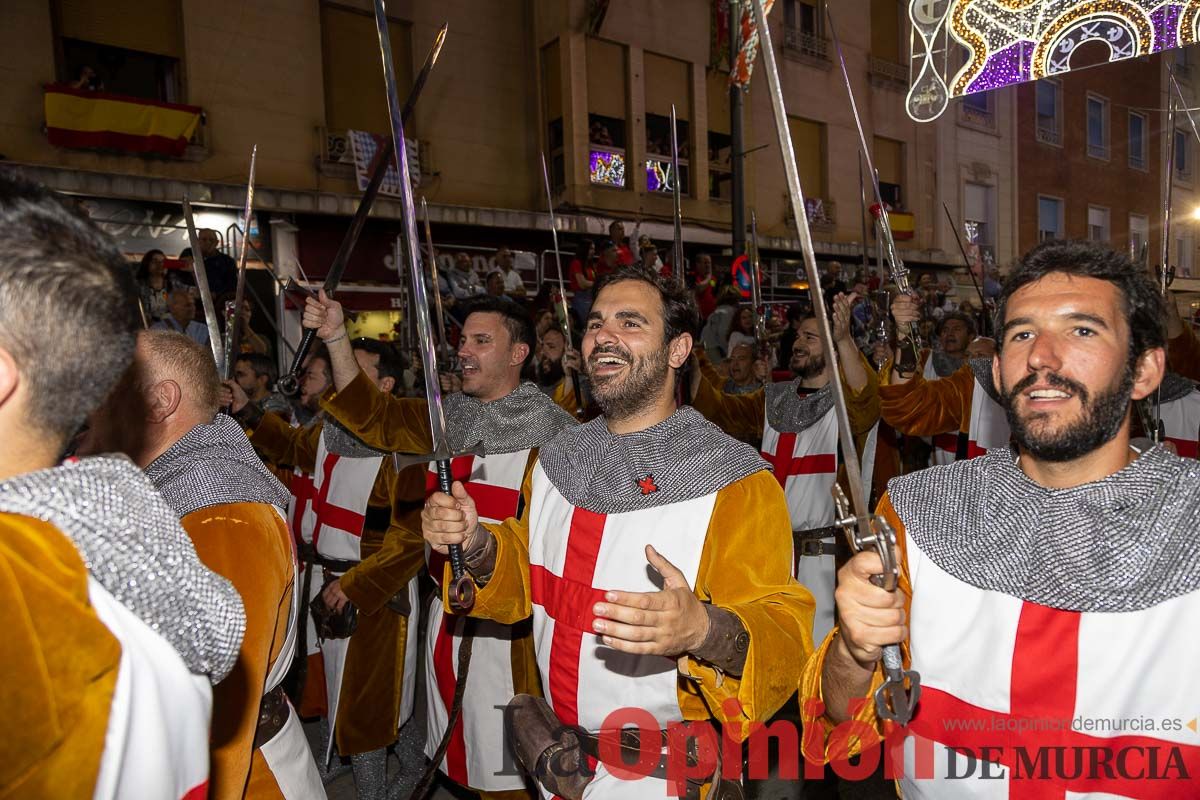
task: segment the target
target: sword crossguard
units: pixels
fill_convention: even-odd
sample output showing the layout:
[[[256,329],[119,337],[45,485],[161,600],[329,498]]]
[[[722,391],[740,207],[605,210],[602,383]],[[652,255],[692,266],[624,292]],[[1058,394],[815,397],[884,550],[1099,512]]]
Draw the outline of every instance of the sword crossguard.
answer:
[[[277,381],[276,386],[276,390],[287,397],[293,397],[297,395],[299,391],[299,381],[297,376],[291,372],[280,377]]]
[[[464,573],[455,578],[450,589],[449,600],[451,611],[457,614],[467,614],[474,607],[476,596],[476,587],[473,579],[469,573]]]
[[[887,521],[879,515],[873,514],[862,520],[853,513],[850,503],[841,487],[835,483],[833,491],[837,516],[836,524],[844,529],[851,551],[856,553],[869,549],[878,553],[883,565],[883,573],[871,577],[872,582],[888,591],[895,591],[898,584],[899,568],[895,553],[896,543],[895,532]],[[864,534],[860,522],[866,522],[865,526],[869,533]]]

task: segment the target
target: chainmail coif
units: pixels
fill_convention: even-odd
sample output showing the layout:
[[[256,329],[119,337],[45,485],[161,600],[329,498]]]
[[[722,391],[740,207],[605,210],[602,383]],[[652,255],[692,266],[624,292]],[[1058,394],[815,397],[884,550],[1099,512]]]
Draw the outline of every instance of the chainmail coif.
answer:
[[[611,434],[603,417],[564,430],[539,450],[539,463],[553,485],[570,504],[598,513],[611,514],[629,512],[685,501],[711,494],[745,477],[770,468],[755,449],[728,436],[689,406],[681,407],[663,421],[645,430],[624,434]],[[645,494],[637,481],[651,475],[656,490]]]
[[[232,584],[203,566],[176,515],[133,462],[121,456],[100,456],[13,477],[0,483],[0,511],[32,517],[54,525],[76,545],[91,575],[121,603],[172,644],[192,673],[207,675],[214,685],[228,675],[236,662],[246,623],[242,600]]]
[[[197,425],[146,467],[145,473],[180,518],[201,508],[232,503],[264,503],[286,508],[289,496],[287,490],[279,480],[267,470],[255,452],[241,426],[225,414],[218,413],[212,423]]]
[[[1162,447],[1154,447],[1123,469],[1101,480],[1068,489],[1050,489],[1034,482],[1020,468],[1012,448],[995,449],[983,456],[894,478],[889,484],[889,495],[909,539],[946,572],[973,586],[1063,610],[1086,612],[1122,612],[1143,610],[1200,588],[1200,462],[1175,456]]]
[[[809,428],[824,416],[833,406],[834,401],[832,389],[829,384],[804,396],[799,395],[800,377],[788,382],[774,383],[767,385],[765,389],[766,417],[772,428],[780,432],[800,433]]]
[[[480,443],[484,444],[484,451],[490,455],[513,453],[538,447],[552,439],[564,428],[576,426],[576,420],[531,382],[523,382],[505,397],[486,403],[460,392],[448,395],[444,400],[449,448],[454,452],[462,452]]]

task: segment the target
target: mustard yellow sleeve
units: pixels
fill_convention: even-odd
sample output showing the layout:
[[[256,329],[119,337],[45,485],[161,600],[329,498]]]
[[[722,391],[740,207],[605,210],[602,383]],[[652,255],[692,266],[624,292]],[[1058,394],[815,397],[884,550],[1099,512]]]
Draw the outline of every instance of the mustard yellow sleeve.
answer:
[[[1168,340],[1167,353],[1167,364],[1169,369],[1193,381],[1200,381],[1200,340],[1192,328],[1185,323],[1182,333],[1178,336]]]
[[[243,796],[249,776],[253,744],[266,677],[284,642],[292,598],[293,568],[288,529],[274,509],[266,504],[235,503],[202,508],[180,519],[204,565],[230,581],[241,596],[246,614],[246,630],[233,672],[214,688],[211,739],[212,754],[209,798],[237,800]]]
[[[718,491],[693,591],[701,600],[735,613],[750,636],[750,644],[742,676],[722,675],[702,662],[686,657],[686,668],[691,678],[680,681],[680,707],[687,719],[719,718],[740,739],[749,733],[747,726],[735,723],[767,720],[795,692],[796,665],[805,663],[812,651],[812,624],[815,605],[810,592],[791,577],[792,531],[782,488],[769,471],[760,471]]]
[[[965,364],[949,376],[929,381],[924,378],[921,370],[907,383],[878,386],[882,419],[899,432],[908,435],[932,436],[937,434],[959,432],[967,422],[974,381],[974,375],[969,364]]]
[[[522,487],[521,515],[498,524],[483,523],[484,527],[495,537],[497,548],[494,571],[486,585],[478,589],[476,600],[470,616],[489,619],[506,624],[514,624],[529,617],[532,612],[531,603],[529,555],[528,550],[529,532],[527,516],[531,491],[532,469],[527,469]],[[448,592],[452,584],[449,562],[444,566],[443,597],[445,607],[449,612]]]
[[[691,404],[702,415],[729,435],[742,440],[754,440],[762,435],[765,413],[765,391],[761,389],[747,394],[737,395],[724,393],[710,377],[711,366],[706,370],[707,358],[700,356],[701,365],[699,386]]]
[[[852,430],[856,436],[865,436],[880,418],[881,412],[879,379],[876,373],[864,356],[860,352],[859,357],[863,363],[863,367],[867,375],[867,382],[861,390],[855,393],[842,375],[842,381]]]
[[[578,397],[575,386],[577,378],[571,382],[569,387],[566,379],[564,377],[554,388],[551,398],[554,403],[574,417],[579,418]]]
[[[820,763],[842,760],[858,754],[863,748],[872,746],[884,737],[883,724],[877,713],[873,694],[884,681],[883,663],[877,664],[868,693],[852,719],[861,724],[853,727],[860,731],[868,729],[874,731],[877,738],[869,742],[853,735],[842,741],[830,743],[830,735],[837,726],[825,711],[825,701],[822,685],[824,666],[829,649],[840,634],[840,627],[835,625],[801,672],[799,691],[802,726],[806,731],[821,730],[822,736],[804,736],[805,758]],[[904,529],[890,502],[890,498],[885,494],[878,504],[877,513],[883,516],[895,530],[900,573],[897,590],[905,594],[905,612],[907,618],[911,610],[912,589],[907,563]],[[900,643],[905,666],[911,663],[908,641]]]
[[[387,471],[391,509],[390,524],[377,548],[369,548],[367,541],[363,542],[363,557],[360,563],[341,576],[340,585],[343,591],[359,610],[368,614],[376,613],[424,567],[424,542],[420,529],[420,510],[424,498],[425,470],[420,466],[409,467],[398,473],[391,470],[390,459],[385,459],[383,469]]]
[[[315,467],[316,458],[322,425],[316,424],[306,427],[293,427],[281,417],[271,412],[266,412],[255,430],[249,433],[250,442],[264,460],[278,467],[296,467],[306,472],[312,472]]]
[[[379,390],[361,370],[344,390],[327,394],[322,400],[323,409],[369,447],[389,452],[428,452],[432,447],[427,405],[425,400],[416,398],[399,398]]]

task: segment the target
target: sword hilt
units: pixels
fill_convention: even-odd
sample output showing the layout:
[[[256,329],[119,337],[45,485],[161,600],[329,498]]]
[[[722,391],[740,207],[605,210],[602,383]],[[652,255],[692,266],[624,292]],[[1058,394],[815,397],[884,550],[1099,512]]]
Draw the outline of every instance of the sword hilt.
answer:
[[[469,612],[474,605],[476,591],[473,579],[466,571],[465,560],[461,545],[452,543],[448,548],[448,554],[453,580],[449,596],[451,611],[462,614]],[[451,494],[453,479],[450,459],[441,459],[436,462],[439,490],[448,495]]]
[[[316,339],[317,333],[315,329],[305,329],[303,337],[299,345],[296,349],[292,364],[287,373],[279,378],[276,385],[276,390],[288,397],[294,397],[299,392],[299,375],[303,367],[303,363],[311,350]]]

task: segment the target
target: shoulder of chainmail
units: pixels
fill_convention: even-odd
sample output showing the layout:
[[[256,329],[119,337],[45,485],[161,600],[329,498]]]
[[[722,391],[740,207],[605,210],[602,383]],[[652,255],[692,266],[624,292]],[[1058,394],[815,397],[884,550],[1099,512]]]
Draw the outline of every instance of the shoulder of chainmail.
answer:
[[[1194,534],[1200,526],[1200,462],[1176,456],[1157,446],[1120,471],[1099,481],[1067,489],[1050,489],[1033,482],[1018,466],[1012,448],[995,449],[983,456],[894,478],[889,484],[890,499],[910,539],[940,567],[970,585],[1060,609],[1095,612],[1138,611],[1200,588],[1200,541]]]
[[[935,372],[939,378],[944,378],[950,376],[964,365],[965,359],[948,355],[940,350],[933,350],[930,356],[931,361]]]
[[[240,502],[269,504],[284,508],[288,506],[288,492],[281,482],[266,469],[240,426],[228,416],[218,413],[212,423],[198,425],[147,466],[145,472],[155,486],[180,517],[209,506]]]
[[[236,662],[245,629],[245,615],[240,596],[230,582],[204,567],[175,513],[136,466],[124,456],[95,457],[15,477],[0,483],[0,511],[28,516],[53,524],[75,543],[91,575],[121,603],[172,644],[192,673],[208,675],[214,685],[229,674]]]
[[[1181,399],[1196,390],[1196,384],[1185,377],[1173,372],[1167,372],[1164,376],[1160,388],[1161,393],[1160,402],[1165,403]]]
[[[990,398],[997,403],[1001,403],[1000,393],[993,380],[992,363],[992,358],[974,358],[967,362],[976,380],[983,388]]]
[[[576,420],[531,382],[523,382],[505,397],[486,403],[459,392],[447,396],[444,402],[449,443],[453,452],[463,452],[482,443],[485,453],[490,455],[512,453],[540,446],[554,438],[562,429],[576,426]]]
[[[798,394],[800,379],[796,378],[791,381],[770,384],[765,387],[766,417],[771,427],[778,431],[799,433],[810,427],[823,417],[833,406],[834,400],[832,390],[828,384],[820,389],[805,396]]]
[[[631,512],[706,496],[759,471],[771,469],[755,449],[732,438],[688,406],[682,406],[663,422],[642,431],[620,435],[609,433],[604,417],[562,430],[555,438],[541,447],[538,458],[541,467],[557,490],[573,505],[604,514]],[[638,482],[649,477],[654,490],[644,494]]]
[[[350,458],[361,458],[380,457],[387,454],[370,447],[338,422],[331,416],[325,420],[322,430],[326,448],[329,453]]]

